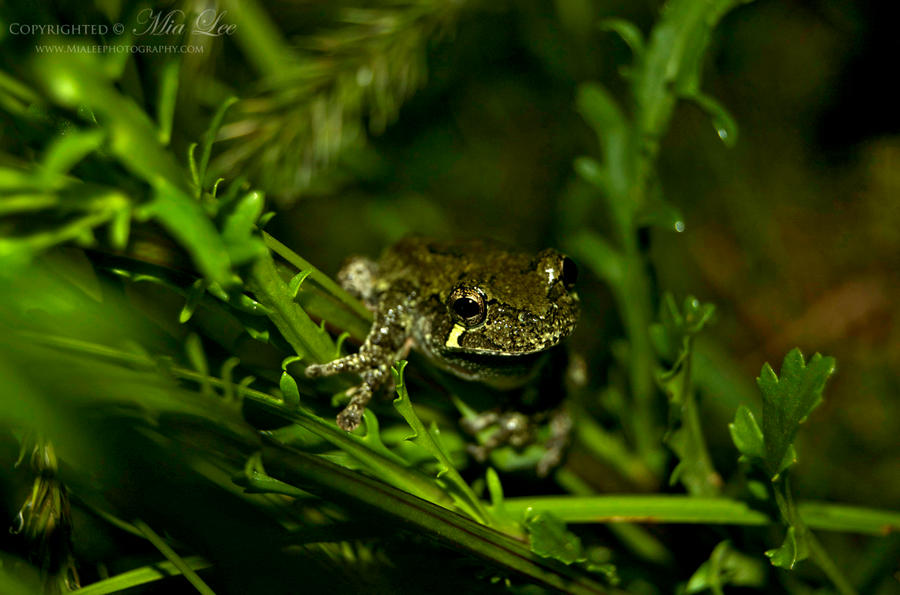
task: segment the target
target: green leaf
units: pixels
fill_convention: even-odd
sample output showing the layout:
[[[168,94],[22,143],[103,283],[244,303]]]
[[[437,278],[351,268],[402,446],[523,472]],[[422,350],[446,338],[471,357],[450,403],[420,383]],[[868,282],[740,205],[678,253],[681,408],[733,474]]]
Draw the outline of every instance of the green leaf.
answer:
[[[177,188],[161,183],[155,190],[152,202],[141,209],[143,215],[155,218],[188,250],[198,268],[211,281],[226,287],[233,285],[230,259],[222,238],[198,202]]]
[[[437,475],[459,507],[476,520],[484,524],[490,524],[490,517],[482,503],[458,472],[440,441],[440,433],[435,423],[427,429],[417,415],[410,400],[403,376],[403,372],[407,364],[406,360],[400,360],[392,369],[397,397],[393,402],[395,408],[411,427],[414,433],[406,439],[429,452],[438,462],[438,471]]]
[[[580,538],[566,529],[565,524],[550,512],[539,512],[529,509],[525,511],[523,524],[529,536],[532,551],[541,556],[558,560],[568,565],[573,563],[586,561]]]
[[[170,141],[178,89],[181,60],[171,59],[165,62],[161,69],[157,108],[157,117],[159,128],[159,140],[162,145],[168,145]]]
[[[618,213],[623,211],[628,212],[633,206],[629,199],[629,184],[632,178],[630,142],[631,125],[616,101],[604,87],[595,83],[588,83],[579,88],[576,102],[578,110],[597,134],[603,153],[604,160],[602,177],[606,183],[605,187],[611,208]]]
[[[765,448],[763,434],[755,418],[749,408],[742,405],[737,410],[734,422],[728,425],[734,443],[739,452],[745,457],[749,459],[754,459],[763,460],[765,456]]]
[[[76,591],[81,595],[103,595],[122,592],[128,589],[181,574],[180,570],[170,561],[164,561],[154,564],[148,565],[115,575],[97,582],[89,584]],[[182,562],[193,571],[198,571],[210,567],[212,563],[199,556],[183,557]]]
[[[768,363],[764,365],[757,383],[763,396],[763,432],[765,444],[765,469],[774,480],[797,459],[792,444],[800,425],[821,402],[823,389],[827,380],[835,370],[835,359],[816,353],[806,365],[800,350],[795,348],[785,357],[779,377]]]
[[[285,406],[291,408],[296,408],[300,402],[300,395],[298,385],[292,376],[287,371],[283,371],[280,379],[279,386],[284,397]]]
[[[217,135],[227,110],[238,101],[237,97],[232,96],[225,100],[218,108],[211,122],[209,127],[205,133],[201,142],[201,156],[197,174],[197,178],[201,187],[206,182],[204,180],[207,170],[211,153],[212,145],[215,141]]]
[[[187,299],[179,315],[179,323],[183,324],[189,321],[196,309],[196,308],[206,291],[206,281],[201,278],[196,280],[188,291]]]
[[[312,272],[311,270],[303,270],[293,276],[289,282],[289,289],[292,296],[295,300],[299,292],[304,281],[309,277]]]
[[[597,234],[585,231],[574,235],[567,244],[572,253],[584,261],[596,275],[614,287],[619,287],[623,284],[625,276],[624,257],[606,239]]]
[[[185,347],[188,358],[192,366],[201,376],[201,392],[206,395],[212,395],[213,391],[212,386],[209,380],[208,365],[200,337],[196,333],[191,333],[187,338]]]
[[[717,100],[707,95],[701,93],[697,93],[692,95],[686,95],[685,98],[693,102],[705,112],[710,118],[718,136],[727,147],[732,147],[736,145],[738,138],[738,126],[736,121],[726,108],[720,104]]]
[[[106,137],[105,131],[98,129],[80,130],[69,131],[65,134],[57,137],[49,147],[43,160],[43,168],[48,181],[57,175],[67,173],[76,164],[89,154],[99,149]]]
[[[256,224],[264,209],[265,203],[263,192],[253,191],[248,193],[232,205],[230,210],[224,217],[224,221],[222,225],[222,236],[231,261],[234,266],[239,266],[255,260],[266,250],[264,243],[257,233]]]
[[[765,566],[757,559],[746,555],[734,549],[729,541],[723,541],[715,547],[708,560],[704,562],[692,576],[685,587],[685,593],[689,594],[701,592],[708,589],[717,595],[724,595],[723,586],[728,585],[755,587],[759,588],[764,586],[767,578]]]
[[[645,51],[645,43],[642,32],[632,23],[624,19],[616,18],[602,19],[598,25],[601,31],[612,31],[618,34],[631,50],[634,56],[634,62],[638,62],[643,59]]]
[[[692,385],[693,337],[700,332],[713,315],[714,307],[710,304],[703,304],[691,295],[686,298],[683,307],[679,309],[671,293],[666,293],[662,301],[660,317],[662,323],[651,327],[651,334],[662,357],[673,361],[669,369],[657,371],[657,382],[669,400],[668,431],[664,440],[680,461],[670,476],[670,485],[680,480],[692,495],[713,496],[718,495],[721,479],[712,464],[703,433],[695,394]]]
[[[770,558],[771,563],[775,566],[790,570],[793,569],[796,563],[807,558],[809,553],[806,539],[798,539],[797,535],[797,531],[794,526],[789,526],[784,542],[779,548],[766,551],[766,556]]]

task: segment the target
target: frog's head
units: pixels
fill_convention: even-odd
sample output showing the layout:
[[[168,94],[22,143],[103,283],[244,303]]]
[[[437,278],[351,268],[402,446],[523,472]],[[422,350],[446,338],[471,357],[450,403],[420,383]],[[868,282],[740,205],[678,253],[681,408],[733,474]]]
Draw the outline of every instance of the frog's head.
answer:
[[[571,259],[556,250],[546,248],[535,256],[501,250],[483,252],[482,257],[467,262],[464,270],[459,271],[453,286],[442,296],[446,313],[432,328],[432,348],[441,360],[462,376],[483,378],[485,374],[495,376],[514,375],[513,371],[525,367],[544,352],[558,344],[574,330],[579,312],[579,300],[574,288],[578,269]]]

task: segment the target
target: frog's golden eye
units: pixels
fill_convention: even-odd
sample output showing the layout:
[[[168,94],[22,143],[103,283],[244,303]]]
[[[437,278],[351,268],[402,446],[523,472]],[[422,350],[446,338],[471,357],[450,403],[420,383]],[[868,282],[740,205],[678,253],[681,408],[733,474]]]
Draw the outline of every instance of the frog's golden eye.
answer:
[[[457,318],[467,327],[475,326],[481,323],[484,319],[486,315],[485,299],[483,294],[479,289],[463,288],[458,288],[452,292],[448,301],[450,308]]]
[[[578,268],[574,261],[568,257],[563,257],[561,265],[561,269],[562,273],[561,278],[567,289],[572,289],[577,281],[578,273]]]

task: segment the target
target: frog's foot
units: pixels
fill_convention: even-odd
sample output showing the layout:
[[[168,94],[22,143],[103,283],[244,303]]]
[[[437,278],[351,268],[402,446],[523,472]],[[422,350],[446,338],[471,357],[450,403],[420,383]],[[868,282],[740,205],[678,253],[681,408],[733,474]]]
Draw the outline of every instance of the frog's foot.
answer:
[[[537,465],[536,472],[539,477],[544,477],[561,463],[566,449],[570,441],[573,422],[570,414],[563,406],[552,412],[549,423],[551,434],[545,445],[546,450]]]
[[[468,445],[467,450],[478,462],[484,462],[493,450],[504,445],[509,445],[519,449],[533,441],[532,425],[526,415],[516,412],[500,413],[489,411],[470,419],[464,419],[461,423],[463,430],[473,435],[486,428],[497,425],[497,429],[481,445]]]
[[[364,411],[372,396],[372,391],[365,383],[348,391],[350,397],[350,401],[338,415],[336,419],[337,426],[346,431],[351,431],[355,429],[360,425]]]
[[[361,384],[349,390],[350,401],[337,417],[337,426],[346,431],[351,431],[359,426],[366,407],[374,394],[387,384],[389,377],[389,364],[375,362],[370,351],[362,352],[354,354],[323,364],[313,364],[306,367],[306,375],[310,377],[320,377],[329,376],[345,372],[351,372],[359,374],[362,379]]]

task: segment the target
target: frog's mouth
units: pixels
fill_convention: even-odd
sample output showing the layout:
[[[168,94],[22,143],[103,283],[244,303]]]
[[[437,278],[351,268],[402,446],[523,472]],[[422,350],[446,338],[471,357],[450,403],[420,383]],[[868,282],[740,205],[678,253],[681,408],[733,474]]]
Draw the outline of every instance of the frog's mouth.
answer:
[[[479,352],[474,353],[462,351],[443,351],[437,361],[443,367],[465,379],[482,381],[498,388],[511,388],[522,384],[530,379],[540,366],[540,362],[547,354],[546,350],[523,354],[502,354]]]

